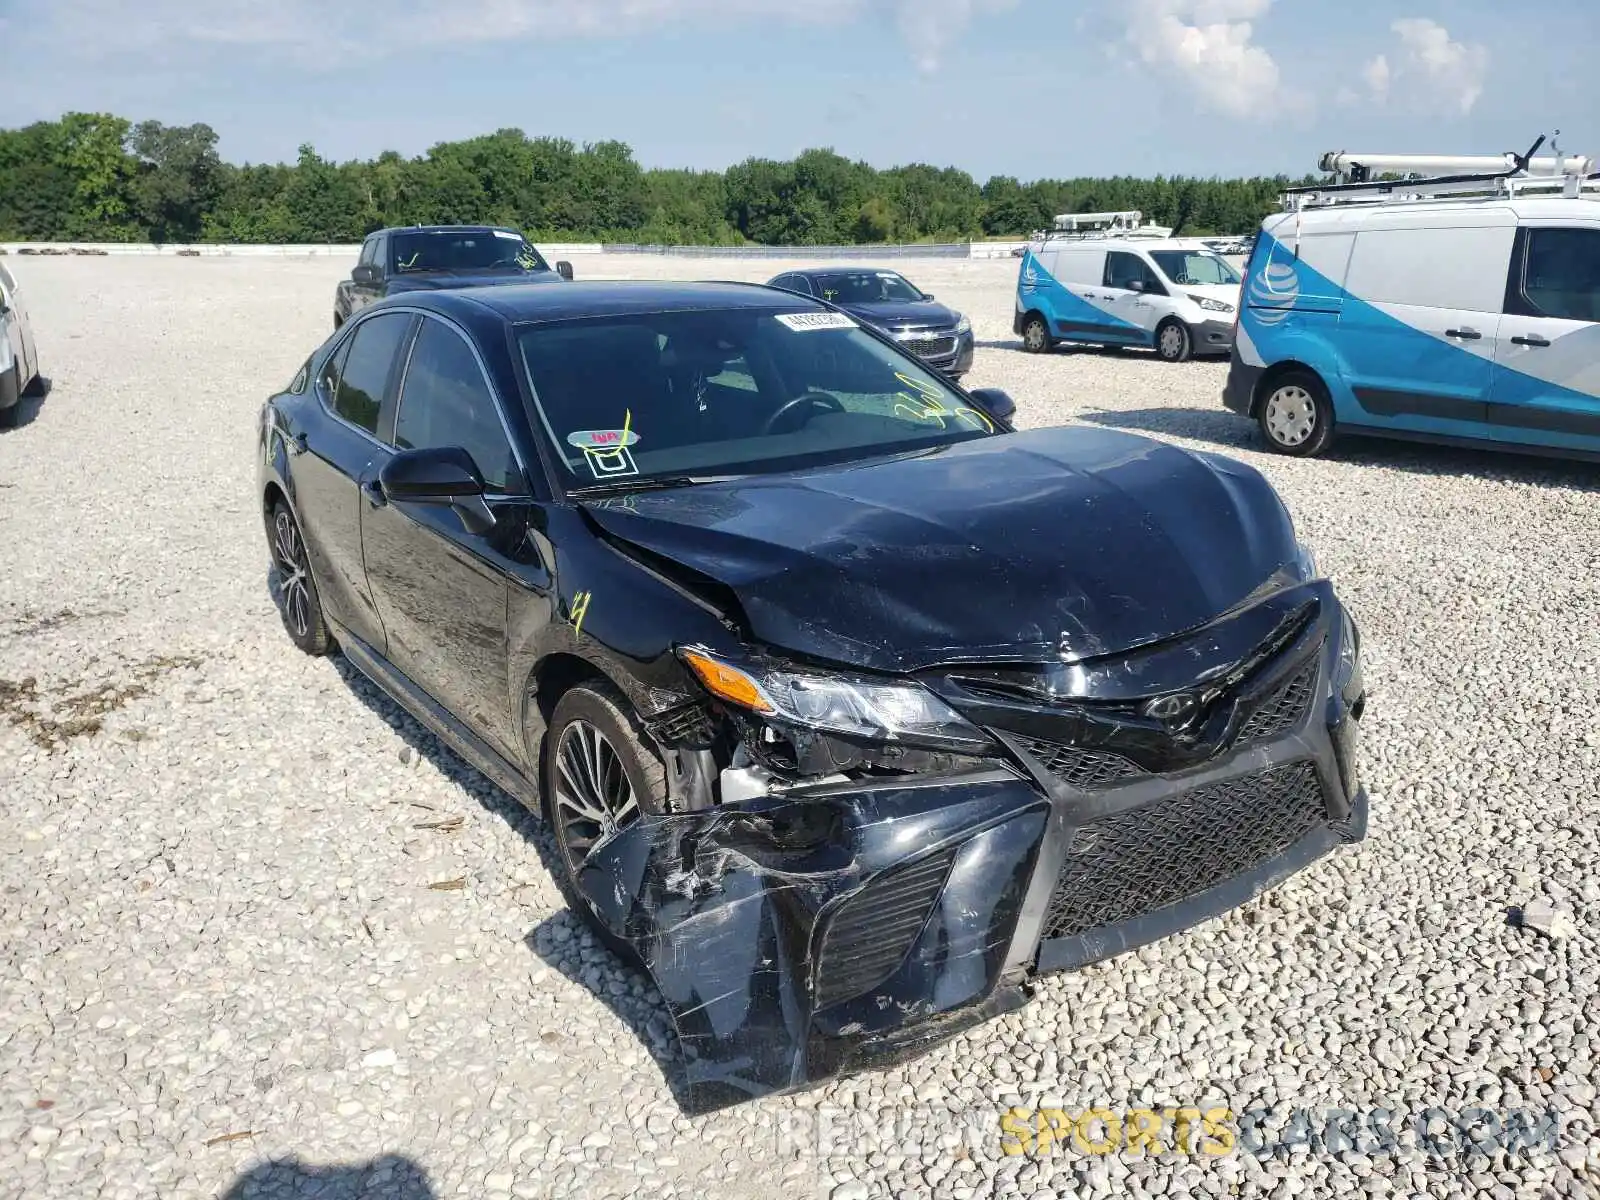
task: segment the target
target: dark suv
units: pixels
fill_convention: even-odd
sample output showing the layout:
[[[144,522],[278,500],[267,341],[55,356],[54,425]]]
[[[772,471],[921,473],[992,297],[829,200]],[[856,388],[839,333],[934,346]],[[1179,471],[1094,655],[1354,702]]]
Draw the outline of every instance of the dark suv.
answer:
[[[1094,426],[1013,431],[1004,393],[959,389],[844,312],[753,284],[587,283],[411,293],[375,303],[327,341],[260,413],[258,493],[290,638],[307,653],[341,652],[454,750],[550,820],[570,903],[610,945],[653,975],[685,1046],[685,1107],[697,1111],[908,1056],[1025,1001],[1037,973],[1082,967],[1240,905],[1366,829],[1355,750],[1364,694],[1355,625],[1296,537],[1284,505],[1256,469],[1224,457]]]
[[[534,246],[517,230],[511,227],[442,225],[386,228],[367,235],[351,277],[337,284],[334,311],[335,330],[357,311],[391,294],[428,289],[489,286],[571,280],[573,273],[570,262],[559,261],[553,270]]]

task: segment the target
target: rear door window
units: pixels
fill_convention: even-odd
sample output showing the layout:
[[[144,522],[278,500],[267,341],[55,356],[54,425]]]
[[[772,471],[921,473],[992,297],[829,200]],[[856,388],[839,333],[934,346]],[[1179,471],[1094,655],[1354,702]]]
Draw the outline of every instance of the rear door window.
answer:
[[[332,397],[334,410],[346,421],[376,435],[382,404],[412,321],[411,313],[381,313],[362,321],[354,332],[337,378]]]

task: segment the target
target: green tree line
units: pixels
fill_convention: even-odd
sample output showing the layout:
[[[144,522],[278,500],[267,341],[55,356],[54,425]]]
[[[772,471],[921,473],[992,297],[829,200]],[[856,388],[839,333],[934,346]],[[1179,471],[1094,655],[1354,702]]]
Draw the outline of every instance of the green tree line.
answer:
[[[331,162],[304,144],[294,164],[235,165],[220,159],[216,133],[207,125],[172,126],[100,113],[70,113],[57,120],[0,131],[0,240],[149,242],[348,243],[384,226],[420,223],[484,222],[516,226],[536,240],[789,245],[972,240],[1024,236],[1064,212],[1139,209],[1152,221],[1195,235],[1249,233],[1276,204],[1287,177],[1235,179],[1177,177],[1034,180],[998,175],[981,184],[959,168],[916,164],[880,169],[824,149],[807,150],[791,161],[752,158],[723,172],[641,168],[628,145],[614,140],[587,144],[510,129],[436,146],[416,158],[388,151],[369,161]]]

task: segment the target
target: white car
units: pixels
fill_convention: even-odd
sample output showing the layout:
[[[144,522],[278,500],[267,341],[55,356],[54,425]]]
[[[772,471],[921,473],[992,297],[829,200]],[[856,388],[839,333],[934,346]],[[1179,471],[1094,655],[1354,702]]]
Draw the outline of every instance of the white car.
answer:
[[[39,374],[37,352],[29,319],[14,276],[4,263],[0,263],[0,427],[9,427],[17,422],[20,398],[37,392],[43,382]]]

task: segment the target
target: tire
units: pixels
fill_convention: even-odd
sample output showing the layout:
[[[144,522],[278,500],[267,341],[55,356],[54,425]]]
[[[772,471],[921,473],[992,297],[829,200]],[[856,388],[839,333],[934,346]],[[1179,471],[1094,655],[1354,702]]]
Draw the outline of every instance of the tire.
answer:
[[[1177,319],[1169,318],[1157,327],[1155,338],[1156,351],[1163,361],[1177,363],[1188,361],[1192,356],[1192,337],[1187,326]]]
[[[17,367],[14,365],[0,376],[0,428],[14,428],[17,424],[20,414],[20,392]]]
[[[269,544],[273,562],[279,573],[282,598],[280,613],[286,631],[296,646],[307,655],[324,656],[334,650],[334,641],[327,626],[302,534],[294,515],[282,501],[277,501],[272,510],[272,527]]]
[[[1298,457],[1314,456],[1325,450],[1333,439],[1335,420],[1330,396],[1322,380],[1312,372],[1296,370],[1275,377],[1264,391],[1259,405],[1258,424],[1269,447],[1275,453]]]
[[[45,396],[49,390],[44,376],[36,370],[33,377],[27,386],[22,390],[21,395],[28,398],[39,398]]]
[[[1022,332],[1024,351],[1031,353],[1047,353],[1054,349],[1054,339],[1050,333],[1048,325],[1043,317],[1037,314],[1030,314],[1024,322]]]
[[[665,765],[646,744],[641,727],[627,701],[611,684],[592,680],[572,687],[557,702],[546,736],[542,790],[563,867],[559,883],[570,907],[612,951],[634,966],[640,965],[637,951],[603,925],[593,905],[577,886],[578,871],[596,842],[608,831],[625,828],[644,815],[660,815],[667,789]],[[606,799],[597,804],[593,763],[597,758],[602,765],[598,774]],[[585,809],[599,816],[603,819],[586,818]],[[625,783],[627,800],[618,790]]]

